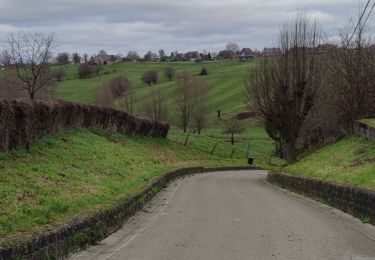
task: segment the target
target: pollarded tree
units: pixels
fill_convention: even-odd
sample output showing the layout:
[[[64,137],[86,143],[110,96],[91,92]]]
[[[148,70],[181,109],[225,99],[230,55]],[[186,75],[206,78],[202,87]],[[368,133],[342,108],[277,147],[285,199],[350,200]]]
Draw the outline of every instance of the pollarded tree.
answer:
[[[283,54],[279,57],[263,57],[258,67],[251,72],[247,88],[250,108],[256,110],[265,122],[267,132],[275,139],[279,139],[283,150],[283,157],[289,162],[295,161],[297,155],[296,150],[296,143],[299,136],[301,127],[314,104],[319,89],[323,82],[322,64],[325,56],[320,53],[317,47],[320,43],[321,35],[316,23],[311,20],[306,13],[301,12],[293,22],[284,23],[281,28],[279,42]]]

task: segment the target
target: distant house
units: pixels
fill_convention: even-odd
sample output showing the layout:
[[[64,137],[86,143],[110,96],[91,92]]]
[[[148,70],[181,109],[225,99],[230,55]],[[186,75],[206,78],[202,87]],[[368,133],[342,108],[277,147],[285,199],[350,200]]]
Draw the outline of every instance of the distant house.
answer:
[[[94,62],[95,64],[110,65],[118,62],[122,60],[122,58],[118,55],[109,55],[105,53],[98,53],[94,58]]]
[[[250,61],[254,59],[254,55],[253,51],[249,48],[244,48],[239,52],[238,57],[238,59],[241,61]]]
[[[184,61],[185,59],[185,55],[181,53],[176,53],[174,56],[174,60],[177,61]]]
[[[282,52],[280,48],[264,48],[262,54],[266,56],[278,56],[282,54]]]
[[[251,48],[243,48],[240,52],[240,54],[249,55],[253,55],[254,52],[253,52]]]
[[[189,60],[194,61],[197,59],[200,59],[200,56],[198,51],[189,51],[191,52],[187,52],[185,55],[185,59]]]

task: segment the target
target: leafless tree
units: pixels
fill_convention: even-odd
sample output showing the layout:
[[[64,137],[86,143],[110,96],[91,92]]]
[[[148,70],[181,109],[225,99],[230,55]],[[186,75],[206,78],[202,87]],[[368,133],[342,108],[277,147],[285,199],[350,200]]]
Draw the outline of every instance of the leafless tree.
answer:
[[[91,65],[87,63],[83,63],[85,64],[80,64],[78,67],[77,73],[78,73],[79,78],[90,78],[92,73],[93,73],[92,65]]]
[[[176,85],[176,93],[175,97],[182,129],[183,129],[184,133],[186,133],[188,127],[191,119],[192,107],[192,90],[193,78],[190,74],[186,72],[182,72],[177,76]]]
[[[226,119],[223,121],[224,127],[224,133],[229,134],[230,134],[231,138],[231,144],[234,145],[235,141],[235,134],[242,133],[245,129],[240,121],[233,117]]]
[[[20,87],[26,89],[32,101],[35,97],[36,93],[43,90],[46,91],[48,84],[51,80],[49,69],[49,62],[51,59],[51,50],[53,47],[54,40],[53,35],[46,35],[37,31],[33,32],[26,32],[20,31],[16,33],[12,33],[8,34],[7,49],[11,57],[12,64],[14,65],[18,78],[24,83]]]
[[[247,87],[250,108],[256,110],[265,122],[265,126],[269,135],[277,141],[282,149],[282,155],[289,162],[295,161],[297,155],[296,150],[296,145],[300,130],[316,99],[318,90],[320,89],[323,79],[322,67],[324,56],[320,54],[317,47],[320,43],[321,39],[321,34],[316,22],[312,21],[306,12],[301,12],[293,22],[285,22],[281,28],[279,42],[280,47],[282,51],[282,56],[278,57],[263,57],[258,68],[252,70]]]
[[[129,80],[125,77],[120,77],[121,79],[120,81],[123,87],[123,91],[122,92],[118,99],[118,104],[121,109],[127,112],[132,113],[134,112],[133,109],[134,104],[135,100],[135,93],[130,80]]]
[[[10,53],[6,50],[4,50],[1,52],[0,59],[0,64],[6,68],[10,66],[11,64],[11,57]]]
[[[341,121],[345,123],[348,131],[352,131],[353,123],[358,118],[375,114],[375,45],[373,45],[369,29],[365,24],[365,22],[360,16],[354,24],[350,23],[348,27],[341,31],[340,43],[337,48],[332,48],[330,52],[329,67],[328,72],[330,73],[328,82],[334,91],[334,95],[337,97],[336,101],[341,117]],[[357,29],[354,28],[357,23],[358,25]]]
[[[175,74],[175,70],[171,67],[167,67],[165,68],[164,69],[164,76],[170,80],[171,81],[173,81]]]
[[[146,96],[145,100],[144,101],[144,110],[146,115],[150,118],[154,120],[161,121],[166,121],[167,119],[167,115],[166,100],[164,91],[162,87],[160,86],[156,86],[151,89],[151,90],[150,94]]]
[[[81,56],[76,52],[72,54],[72,59],[74,64],[80,64],[81,62]]]
[[[126,78],[121,76],[119,76],[103,83],[97,90],[95,96],[95,104],[108,107],[114,107],[117,99],[121,104],[121,108],[132,110],[132,103],[122,103],[125,93],[131,91],[131,85],[130,81]]]
[[[84,55],[83,53],[83,61],[84,63],[88,63],[89,59],[89,56],[86,52]]]
[[[193,79],[191,86],[192,90],[192,120],[195,128],[198,134],[200,134],[203,128],[207,127],[208,121],[208,100],[210,93],[210,86],[206,83],[203,81],[197,79]]]
[[[140,57],[139,56],[137,52],[135,51],[129,51],[127,55],[127,59],[131,61],[138,60],[139,60]]]
[[[70,54],[66,52],[61,53],[57,54],[56,59],[56,63],[59,65],[66,65],[70,63]]]

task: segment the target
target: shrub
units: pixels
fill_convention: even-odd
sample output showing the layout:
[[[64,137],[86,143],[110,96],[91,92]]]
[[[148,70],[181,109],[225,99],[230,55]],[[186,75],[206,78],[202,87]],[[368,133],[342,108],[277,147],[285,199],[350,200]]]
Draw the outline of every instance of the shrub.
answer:
[[[53,78],[57,80],[57,81],[61,81],[61,80],[65,75],[65,71],[62,69],[56,69],[51,72]]]
[[[141,80],[150,86],[153,84],[156,84],[158,79],[158,72],[154,70],[148,70],[150,71],[146,71],[141,77]]]
[[[78,74],[79,78],[90,78],[92,73],[92,69],[91,65],[84,63],[86,64],[80,64],[78,68]]]
[[[208,70],[205,68],[203,68],[200,73],[201,77],[202,76],[208,75]]]
[[[164,76],[170,80],[171,82],[174,78],[175,74],[175,70],[171,67],[166,67],[164,70]]]

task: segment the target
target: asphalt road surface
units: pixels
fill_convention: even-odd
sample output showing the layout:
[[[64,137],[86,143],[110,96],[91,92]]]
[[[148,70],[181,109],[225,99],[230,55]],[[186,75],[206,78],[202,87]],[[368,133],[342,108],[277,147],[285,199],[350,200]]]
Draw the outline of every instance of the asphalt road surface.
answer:
[[[144,210],[135,216],[119,231],[99,243],[76,255],[71,259],[169,260],[192,260],[196,259],[209,260],[255,259],[310,260],[324,259],[353,260],[366,260],[375,259],[375,228],[337,210],[273,186],[265,182],[266,171],[233,171],[199,174],[174,181],[162,192],[158,194]]]

